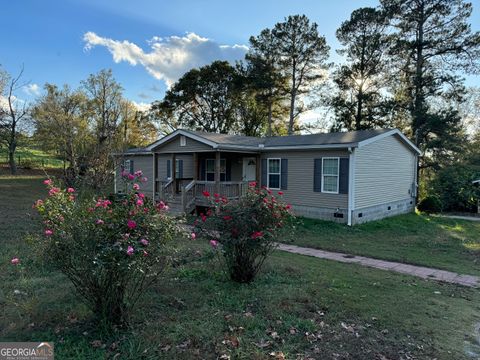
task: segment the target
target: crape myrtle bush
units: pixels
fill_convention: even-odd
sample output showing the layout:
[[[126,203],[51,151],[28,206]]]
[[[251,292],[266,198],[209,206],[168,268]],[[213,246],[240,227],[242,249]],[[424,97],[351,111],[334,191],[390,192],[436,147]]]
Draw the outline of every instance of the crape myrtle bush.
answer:
[[[123,178],[129,190],[123,198],[110,200],[105,198],[90,199],[78,199],[73,188],[62,189],[55,186],[52,180],[44,180],[48,190],[48,197],[37,201],[34,206],[41,216],[44,226],[43,233],[32,242],[37,246],[41,256],[67,276],[101,322],[108,326],[122,326],[128,323],[129,314],[139,298],[156,279],[167,264],[166,245],[178,233],[173,219],[166,214],[167,208],[164,203],[155,204],[140,192],[141,183],[147,181],[139,170],[134,174],[123,173]]]
[[[266,188],[258,189],[255,182],[251,182],[245,195],[238,200],[230,201],[216,193],[212,195],[206,191],[202,194],[209,200],[210,205],[209,210],[201,215],[195,220],[192,238],[196,238],[197,234],[203,238],[209,240],[211,245],[222,255],[223,262],[230,277],[234,281],[247,284],[253,280],[268,256],[275,248],[275,242],[281,239],[291,238],[295,226],[294,217],[291,212],[290,205],[285,204],[280,197],[284,194],[279,190],[278,197]]]

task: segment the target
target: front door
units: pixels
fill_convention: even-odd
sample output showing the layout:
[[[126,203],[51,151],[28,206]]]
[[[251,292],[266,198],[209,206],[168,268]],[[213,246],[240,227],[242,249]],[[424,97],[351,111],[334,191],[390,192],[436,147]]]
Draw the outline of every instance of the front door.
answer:
[[[257,180],[256,179],[256,158],[254,157],[244,157],[243,160],[243,173],[242,180],[248,182]]]

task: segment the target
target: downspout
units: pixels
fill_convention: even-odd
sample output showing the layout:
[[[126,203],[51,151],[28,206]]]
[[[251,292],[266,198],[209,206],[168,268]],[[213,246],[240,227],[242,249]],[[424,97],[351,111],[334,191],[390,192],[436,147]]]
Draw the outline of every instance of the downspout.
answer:
[[[355,149],[350,147],[348,148],[349,154],[349,168],[348,199],[348,206],[347,223],[348,227],[353,225],[353,212],[355,209]]]

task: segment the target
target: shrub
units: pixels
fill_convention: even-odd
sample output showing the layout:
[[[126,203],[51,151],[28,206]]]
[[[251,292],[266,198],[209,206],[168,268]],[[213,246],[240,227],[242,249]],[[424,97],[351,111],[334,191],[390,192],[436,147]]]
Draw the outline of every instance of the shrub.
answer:
[[[437,213],[442,211],[442,204],[440,200],[437,196],[436,196],[431,195],[426,197],[419,202],[417,206],[418,210],[429,213]]]
[[[444,211],[458,211],[475,212],[477,207],[477,200],[480,199],[480,188],[473,186],[472,181],[480,177],[480,165],[456,164],[438,171],[431,185],[432,192],[438,196],[441,202]]]
[[[252,281],[262,266],[265,260],[275,247],[275,242],[282,236],[290,236],[294,227],[294,218],[290,211],[290,206],[285,204],[281,199],[274,196],[269,189],[255,189],[256,183],[251,183],[246,194],[238,200],[230,202],[218,194],[211,196],[208,192],[204,192],[204,196],[210,201],[211,206],[206,214],[201,214],[195,222],[195,232],[191,234],[194,240],[197,233],[211,242],[211,246],[220,252],[230,278],[234,281],[242,283],[248,283]],[[283,193],[279,192],[280,197]]]
[[[176,224],[167,214],[163,202],[156,206],[139,191],[140,185],[135,183],[125,198],[112,201],[104,198],[77,199],[74,188],[61,189],[55,186],[51,180],[45,180],[49,195],[46,199],[37,201],[34,206],[41,215],[44,225],[43,233],[36,241],[42,256],[51,264],[67,276],[101,322],[108,327],[128,324],[128,316],[133,307],[145,290],[155,281],[167,262],[166,245],[176,233]],[[137,172],[133,178],[124,177],[125,181],[133,183],[141,177],[141,172]]]

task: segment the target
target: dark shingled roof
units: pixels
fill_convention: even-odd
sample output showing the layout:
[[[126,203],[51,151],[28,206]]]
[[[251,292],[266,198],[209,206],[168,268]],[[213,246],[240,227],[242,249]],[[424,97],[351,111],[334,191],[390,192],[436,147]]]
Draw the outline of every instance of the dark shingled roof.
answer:
[[[200,131],[182,130],[188,132],[206,139],[207,140],[220,144],[236,145],[245,146],[258,146],[258,144],[264,143],[265,139],[260,137],[256,137],[239,135],[224,134],[203,132],[204,131]]]
[[[124,151],[123,154],[136,154],[141,153],[150,152],[150,151],[144,148],[132,148]]]
[[[279,136],[271,137],[264,140],[265,147],[290,146],[326,145],[343,144],[341,145],[354,144],[392,130],[393,129],[378,129],[374,130],[365,130],[346,132],[324,133],[305,135]]]
[[[347,132],[327,133],[304,135],[281,136],[267,137],[252,137],[248,136],[210,133],[198,131],[184,130],[185,131],[201,137],[218,144],[228,145],[251,146],[259,147],[257,145],[262,144],[266,147],[295,146],[322,145],[329,145],[342,144],[340,145],[354,144],[392,130],[393,129],[377,129],[375,130],[364,130]]]

